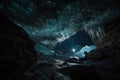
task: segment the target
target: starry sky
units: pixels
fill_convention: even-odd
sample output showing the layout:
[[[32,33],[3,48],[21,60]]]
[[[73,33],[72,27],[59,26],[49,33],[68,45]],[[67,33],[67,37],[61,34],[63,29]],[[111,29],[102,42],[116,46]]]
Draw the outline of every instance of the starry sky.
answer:
[[[56,50],[66,51],[71,52],[73,48],[78,48],[78,50],[85,46],[86,45],[94,45],[91,39],[87,33],[83,31],[79,31],[74,35],[72,36],[68,39],[60,43],[58,43],[55,47]]]

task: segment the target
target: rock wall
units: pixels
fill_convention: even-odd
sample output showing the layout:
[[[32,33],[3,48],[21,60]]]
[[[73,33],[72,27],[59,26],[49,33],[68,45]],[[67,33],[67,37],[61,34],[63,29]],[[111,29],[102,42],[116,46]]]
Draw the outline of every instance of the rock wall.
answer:
[[[0,76],[1,74],[0,80],[70,80],[69,78],[65,76],[58,72],[55,66],[55,65],[52,64],[48,62],[43,62],[41,63],[37,61],[37,53],[35,49],[34,50],[35,43],[31,40],[29,36],[23,29],[16,25],[11,21],[7,19],[4,15],[0,13]],[[42,59],[41,60],[42,62]]]
[[[100,48],[111,45],[113,45],[113,44],[118,42],[118,44],[120,39],[119,35],[120,37],[119,33],[120,35],[119,29],[120,31],[120,17],[116,17],[111,19],[107,22],[105,23],[104,23],[103,27],[104,35],[105,33],[104,37],[100,37],[101,39],[96,38],[95,40],[94,38],[94,42],[97,47]]]
[[[92,61],[92,66],[96,67],[96,69],[99,73],[101,77],[101,80],[120,80],[120,75],[119,77],[120,72],[119,67],[120,69],[120,62],[119,64],[120,60],[120,31],[119,33],[120,27],[120,18],[118,17],[116,18],[114,18],[107,22],[104,26],[104,30],[106,34],[106,36],[102,42],[99,42],[98,40],[97,44],[99,47],[99,48],[90,52],[90,54],[86,55],[86,59],[89,61]]]
[[[37,59],[37,53],[34,48],[35,43],[30,39],[28,34],[21,28],[16,25],[11,21],[9,20],[4,16],[0,13],[0,69],[1,79],[4,80],[14,80],[15,76],[17,77],[18,75],[19,73],[19,75],[24,73],[29,67],[35,63],[36,63]]]

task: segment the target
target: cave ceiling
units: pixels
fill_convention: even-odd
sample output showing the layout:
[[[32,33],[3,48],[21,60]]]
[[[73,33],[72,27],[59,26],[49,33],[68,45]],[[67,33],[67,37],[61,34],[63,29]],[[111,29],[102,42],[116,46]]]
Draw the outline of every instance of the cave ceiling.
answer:
[[[120,15],[120,11],[119,0],[77,0],[1,0],[0,3],[0,11],[2,12],[12,20],[18,25],[26,30],[36,43],[42,43],[48,46],[52,46],[51,47],[55,46],[56,43],[61,42],[67,39],[71,36],[75,34],[79,30],[84,29],[94,37],[96,35],[100,36],[99,35],[98,31],[102,33],[102,25],[106,22],[110,20],[112,18]]]

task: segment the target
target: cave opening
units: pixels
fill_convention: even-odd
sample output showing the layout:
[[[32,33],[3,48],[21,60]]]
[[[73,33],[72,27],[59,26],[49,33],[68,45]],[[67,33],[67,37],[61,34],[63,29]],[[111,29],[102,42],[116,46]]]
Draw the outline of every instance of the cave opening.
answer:
[[[94,49],[95,49],[95,47],[94,43],[91,38],[88,34],[89,33],[87,33],[83,30],[78,30],[80,31],[76,32],[76,34],[71,36],[71,37],[62,42],[57,43],[55,46],[54,50],[57,52],[59,52],[57,53],[62,55],[63,53],[63,55],[66,54],[71,54],[71,56],[84,57],[85,57],[84,51],[85,52],[89,52]]]
[[[0,73],[1,75],[0,80],[120,80],[120,75],[119,77],[120,71],[120,0],[1,0],[0,3],[0,63]]]

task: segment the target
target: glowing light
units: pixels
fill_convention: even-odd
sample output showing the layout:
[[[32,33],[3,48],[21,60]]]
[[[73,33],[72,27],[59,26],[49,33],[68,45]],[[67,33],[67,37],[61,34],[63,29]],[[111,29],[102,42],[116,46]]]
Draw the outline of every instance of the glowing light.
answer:
[[[71,50],[74,52],[77,50],[73,49]]]

